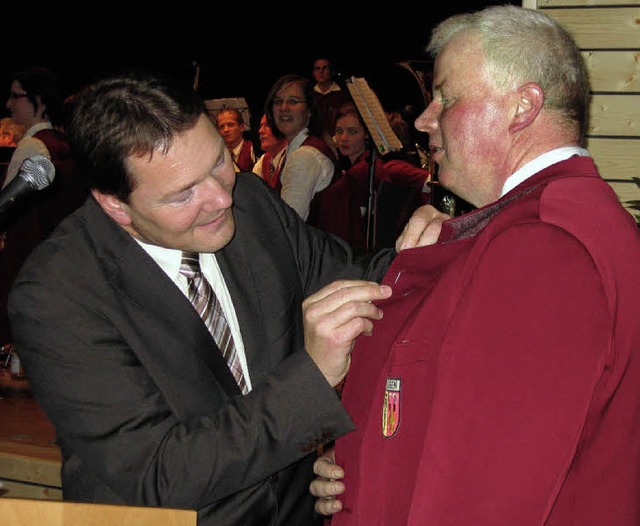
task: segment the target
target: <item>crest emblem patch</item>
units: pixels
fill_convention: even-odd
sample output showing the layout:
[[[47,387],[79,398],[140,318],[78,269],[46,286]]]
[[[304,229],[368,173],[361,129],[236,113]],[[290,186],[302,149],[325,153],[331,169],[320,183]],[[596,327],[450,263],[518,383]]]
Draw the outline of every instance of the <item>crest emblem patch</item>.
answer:
[[[392,437],[396,433],[399,426],[400,414],[400,404],[401,380],[394,378],[387,378],[386,383],[382,414],[382,432],[384,437]]]

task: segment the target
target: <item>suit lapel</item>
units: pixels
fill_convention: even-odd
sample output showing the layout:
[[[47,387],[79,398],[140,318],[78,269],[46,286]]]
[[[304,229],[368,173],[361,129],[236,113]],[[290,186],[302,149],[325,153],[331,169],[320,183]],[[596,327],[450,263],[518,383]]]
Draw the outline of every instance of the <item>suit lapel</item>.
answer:
[[[262,289],[257,277],[248,263],[257,256],[250,249],[247,242],[242,242],[242,235],[237,230],[235,239],[226,247],[216,253],[216,258],[220,267],[233,302],[241,333],[247,362],[252,385],[256,385],[261,378],[264,368],[260,354],[254,350],[264,347],[264,314],[262,307],[265,303],[260,300]]]
[[[188,377],[187,370],[204,366],[213,373],[226,392],[231,395],[239,393],[239,389],[224,359],[210,333],[188,300],[165,273],[135,241],[106,215],[95,201],[91,200],[90,219],[87,227],[93,238],[97,254],[105,270],[105,276],[115,292],[121,315],[113,323],[121,323],[120,329],[139,359],[152,369],[159,368],[159,374],[181,370]]]

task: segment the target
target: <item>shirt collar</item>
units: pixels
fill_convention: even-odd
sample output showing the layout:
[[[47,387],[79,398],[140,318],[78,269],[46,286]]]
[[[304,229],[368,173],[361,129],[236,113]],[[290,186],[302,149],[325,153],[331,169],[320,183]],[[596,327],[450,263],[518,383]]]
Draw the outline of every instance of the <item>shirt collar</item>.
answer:
[[[329,88],[325,91],[322,91],[318,85],[316,84],[313,89],[314,91],[323,95],[327,94],[334,91],[338,91],[336,92],[342,91],[341,87],[334,81],[333,81]]]
[[[42,130],[49,129],[53,129],[52,123],[50,122],[43,122],[32,125],[25,133],[24,136],[27,137],[32,137],[38,132]]]
[[[573,156],[585,156],[589,157],[590,153],[585,149],[575,146],[568,146],[555,149],[541,155],[528,162],[507,178],[503,186],[500,197],[501,197],[533,175],[552,165],[569,158]]]
[[[182,250],[171,249],[143,242],[132,236],[133,238],[149,255],[162,269],[165,273],[173,279],[179,274],[182,258]]]
[[[305,128],[299,132],[292,140],[287,147],[287,152],[292,152],[296,150],[304,141],[309,135],[308,128]]]

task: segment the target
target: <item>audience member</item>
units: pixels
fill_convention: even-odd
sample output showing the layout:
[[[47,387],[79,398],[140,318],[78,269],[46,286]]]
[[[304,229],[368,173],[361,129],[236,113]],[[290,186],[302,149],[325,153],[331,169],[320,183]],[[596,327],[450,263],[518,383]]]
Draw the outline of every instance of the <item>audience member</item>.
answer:
[[[391,250],[356,258],[347,244],[309,226],[253,173],[235,172],[229,151],[191,85],[173,86],[147,75],[105,78],[77,97],[68,130],[78,163],[91,188],[90,198],[29,256],[10,294],[10,312],[16,340],[32,390],[55,428],[63,460],[61,473],[65,500],[198,509],[199,525],[227,524],[318,525],[308,488],[317,447],[353,429],[334,389],[347,372],[351,339],[382,315],[371,300],[387,297],[389,289],[370,281],[343,281],[347,278],[379,279],[396,253]],[[432,210],[425,209],[395,248],[428,241],[435,230],[421,229]],[[226,337],[220,340],[201,319],[212,307],[223,314]],[[192,308],[201,284],[209,282],[219,304]],[[232,364],[218,351],[233,342]],[[330,347],[324,344],[327,331],[333,335]]]
[[[7,312],[7,300],[10,287],[24,261],[33,248],[52,231],[55,226],[69,213],[80,205],[86,196],[86,190],[77,177],[66,137],[62,130],[64,115],[63,103],[65,94],[63,83],[59,76],[49,69],[41,66],[34,66],[18,71],[13,75],[6,107],[10,110],[12,121],[17,125],[23,126],[25,130],[12,155],[7,170],[3,188],[11,183],[25,160],[37,156],[43,156],[52,161],[55,169],[55,176],[51,184],[42,190],[29,194],[14,204],[2,219],[3,247],[0,254],[0,343],[10,343],[12,339],[10,324]]]
[[[285,160],[285,154],[287,143],[286,139],[282,137],[276,137],[273,133],[272,129],[267,120],[266,113],[261,117],[259,131],[260,148],[264,152],[258,159],[253,167],[253,171],[267,182],[271,187],[280,192],[281,188],[280,174]]]
[[[435,57],[433,101],[416,121],[417,128],[428,133],[443,184],[480,209],[445,222],[437,245],[400,253],[383,282],[393,287],[393,298],[379,303],[385,317],[374,324],[374,337],[357,340],[341,399],[355,422],[356,432],[336,440],[335,464],[318,461],[315,468],[322,476],[345,481],[314,481],[312,491],[321,496],[347,488],[341,498],[317,502],[319,509],[331,513],[343,505],[344,511],[333,516],[332,524],[493,525],[552,524],[558,526],[640,525],[640,309],[640,233],[632,216],[623,208],[611,187],[601,178],[588,151],[582,148],[589,92],[587,71],[578,48],[566,30],[545,12],[507,5],[450,17],[435,28],[427,50]]]
[[[360,249],[375,248],[369,245],[374,240],[377,246],[392,246],[407,220],[418,206],[428,203],[430,172],[418,167],[407,161],[395,158],[388,159],[376,155],[373,173],[375,177],[372,188],[372,198],[370,202],[371,149],[369,134],[355,103],[347,102],[340,107],[337,114],[335,140],[339,151],[346,164],[344,175],[321,195],[327,204],[322,208],[330,211],[320,219],[317,226],[346,240],[354,247]],[[368,226],[376,232],[367,239],[367,220],[369,207],[373,208],[374,221]]]
[[[224,140],[227,147],[231,153],[234,162],[238,171],[245,171],[250,172],[255,164],[256,158],[254,145],[245,135],[246,126],[242,115],[238,109],[234,108],[224,108],[217,113],[216,118],[216,124],[217,128]]]
[[[348,94],[334,79],[334,73],[330,59],[323,57],[317,57],[313,63],[312,74],[315,82],[313,86],[313,96],[323,123],[323,129],[326,136],[333,137],[335,131],[336,113],[339,107],[351,98]]]
[[[315,196],[330,185],[340,174],[337,160],[328,144],[322,137],[321,119],[318,115],[314,102],[310,80],[306,77],[294,74],[288,74],[279,78],[272,87],[266,99],[265,110],[268,120],[272,125],[274,135],[285,138],[288,142],[285,164],[281,174],[281,196],[300,216],[304,220],[313,225],[318,214],[313,201]]]

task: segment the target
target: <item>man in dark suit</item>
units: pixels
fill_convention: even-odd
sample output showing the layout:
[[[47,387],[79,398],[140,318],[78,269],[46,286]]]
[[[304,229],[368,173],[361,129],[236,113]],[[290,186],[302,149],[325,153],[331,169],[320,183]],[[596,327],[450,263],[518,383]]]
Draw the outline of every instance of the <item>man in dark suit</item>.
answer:
[[[35,394],[54,427],[63,457],[62,480],[65,500],[197,509],[201,525],[321,524],[308,491],[316,449],[353,428],[334,389],[345,376],[349,364],[350,342],[358,333],[371,331],[371,321],[382,315],[371,301],[388,297],[390,290],[371,281],[380,279],[396,252],[389,250],[373,256],[355,256],[347,245],[307,225],[258,176],[235,172],[229,153],[195,92],[157,80],[120,77],[99,81],[77,101],[69,131],[77,160],[91,187],[91,197],[29,257],[10,295],[10,309],[16,344]],[[188,281],[179,271],[183,251],[199,253],[201,269],[218,296],[235,342],[249,392],[243,395],[215,342],[188,298]],[[404,239],[417,240],[413,232]]]

